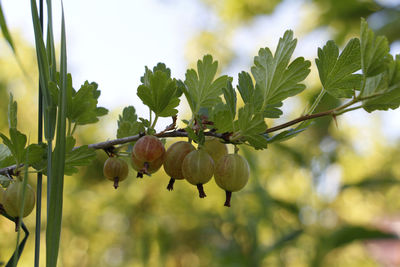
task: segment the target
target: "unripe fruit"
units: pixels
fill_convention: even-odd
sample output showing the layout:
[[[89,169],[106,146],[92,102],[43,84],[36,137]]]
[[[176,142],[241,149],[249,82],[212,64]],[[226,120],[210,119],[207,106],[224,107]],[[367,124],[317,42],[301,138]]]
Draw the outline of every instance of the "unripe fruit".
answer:
[[[143,178],[143,174],[152,175],[150,174],[154,173],[160,169],[164,161],[165,157],[165,153],[162,154],[162,156],[151,162],[148,162],[142,161],[136,158],[136,157],[133,152],[131,155],[131,159],[132,167],[138,172],[137,174],[137,178]]]
[[[232,192],[240,191],[247,183],[249,178],[250,172],[248,163],[245,158],[237,154],[228,154],[221,159],[218,163],[215,170],[214,177],[216,182],[218,186],[226,191],[226,201],[224,205],[230,207],[230,200]]]
[[[147,135],[142,137],[135,143],[135,144],[133,148],[133,152],[132,152],[138,160],[145,162],[152,162],[158,158],[162,156],[163,153],[165,153],[165,149],[163,143],[156,137],[151,135]]]
[[[214,173],[214,163],[211,157],[208,153],[201,149],[195,150],[187,154],[183,161],[182,166],[182,172],[185,179],[190,183],[197,186],[199,193],[199,198],[204,198],[206,195],[203,189],[202,185],[208,182],[212,177]]]
[[[218,138],[210,136],[206,136],[204,145],[202,149],[203,149],[211,156],[214,161],[216,165],[220,159],[224,156],[228,154],[228,149],[226,145],[227,144],[222,143]]]
[[[103,171],[105,177],[112,181],[114,181],[114,188],[117,189],[118,187],[119,182],[126,179],[129,173],[128,164],[122,159],[114,157],[110,157],[105,161]]]
[[[165,160],[163,165],[165,171],[171,178],[167,187],[168,190],[173,190],[173,185],[176,179],[184,179],[182,171],[182,165],[183,161],[187,154],[195,150],[195,147],[189,143],[184,141],[178,141],[169,147],[166,152]]]
[[[12,217],[16,218],[20,216],[20,208],[22,203],[23,193],[23,182],[18,180],[12,182],[4,192],[1,203],[6,213]],[[25,192],[23,216],[24,217],[28,216],[32,211],[35,205],[35,193],[32,187],[27,183]]]

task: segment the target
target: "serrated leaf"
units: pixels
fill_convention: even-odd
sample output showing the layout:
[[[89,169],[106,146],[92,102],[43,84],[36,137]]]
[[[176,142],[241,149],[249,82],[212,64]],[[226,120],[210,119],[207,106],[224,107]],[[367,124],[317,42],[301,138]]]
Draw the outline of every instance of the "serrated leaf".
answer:
[[[27,140],[26,136],[14,128],[10,128],[9,130],[10,138],[6,137],[5,135],[0,133],[0,137],[3,139],[3,143],[7,146],[14,158],[16,162],[20,163],[24,162],[25,157],[25,147]]]
[[[221,76],[214,80],[217,70],[218,66],[218,62],[213,60],[212,55],[205,55],[202,60],[198,60],[197,65],[197,72],[192,69],[187,70],[185,77],[186,77],[184,84],[187,86],[182,89],[194,114],[197,114],[202,107],[208,108],[220,102],[219,96],[222,94],[222,88],[226,87],[227,82],[232,80],[231,78],[225,75]]]
[[[367,112],[371,112],[375,110],[382,110],[395,109],[400,106],[400,55],[397,55],[395,60],[393,60],[392,56],[388,56],[388,61],[387,69],[385,72],[372,77],[367,77],[365,88],[361,96],[366,97],[376,94],[378,96],[363,101],[363,107]]]
[[[361,22],[360,39],[361,47],[361,66],[363,73],[366,77],[374,76],[385,71],[386,67],[386,60],[389,53],[389,45],[387,39],[383,36],[377,36],[376,38],[374,32],[369,28],[367,23],[365,19],[362,19]]]
[[[186,127],[185,130],[187,133],[189,138],[196,142],[197,143],[199,143],[199,138],[193,130],[192,128],[188,127]]]
[[[9,128],[17,128],[17,102],[13,100],[13,95],[10,93],[8,109],[8,120]]]
[[[333,96],[337,98],[350,98],[355,94],[353,90],[359,90],[361,83],[361,75],[357,74],[352,74],[361,68],[360,41],[356,38],[352,38],[347,44],[339,56],[339,50],[334,41],[328,41],[324,47],[318,49],[318,57],[315,61],[318,68],[320,79],[324,89]]]
[[[10,155],[1,160],[0,161],[0,168],[3,168],[16,164],[14,156],[10,154]]]
[[[10,181],[10,178],[7,177],[3,175],[0,175],[0,184],[7,183],[11,182]],[[2,190],[1,187],[0,190]]]
[[[94,123],[98,121],[98,117],[105,115],[108,113],[107,109],[97,107],[98,102],[98,98],[100,95],[100,91],[96,89],[99,87],[96,83],[86,81],[76,93],[75,93],[69,85],[69,82],[67,82],[67,101],[69,94],[71,94],[70,103],[67,102],[68,107],[67,114],[67,118],[72,122],[78,125],[82,125]]]
[[[26,163],[29,165],[37,164],[38,163],[43,161],[47,159],[47,150],[46,152],[47,145],[41,144],[42,145],[36,144],[31,144],[26,148],[26,153],[27,153],[26,157],[27,161]]]
[[[263,135],[267,128],[267,126],[265,123],[263,115],[259,112],[255,112],[252,106],[246,104],[245,106],[239,109],[238,115],[238,119],[235,123],[235,130],[240,132],[241,136],[251,145],[257,149],[261,149],[266,148],[267,144],[267,139]]]
[[[264,135],[260,134],[249,134],[244,136],[245,140],[252,146],[256,149],[263,149],[267,148],[268,144],[268,140],[267,139]]]
[[[67,152],[66,156],[64,173],[66,174],[64,175],[71,175],[78,172],[78,169],[75,167],[81,166],[85,166],[90,165],[92,161],[96,158],[96,154],[94,149],[89,148],[85,145],[78,148],[74,150]]]
[[[222,104],[224,103],[218,103],[211,111],[210,118],[213,123],[214,123],[213,127],[218,133],[233,132],[233,124],[232,115],[227,105]]]
[[[143,84],[138,87],[137,92],[138,97],[142,100],[144,104],[148,106],[157,116],[164,117],[175,116],[178,112],[176,108],[179,104],[180,101],[178,97],[178,88],[175,80],[170,78],[170,70],[166,68],[164,64],[159,63],[154,69],[154,73],[146,67],[144,76],[142,78]]]
[[[280,106],[281,108],[283,104],[282,102],[278,102],[278,103],[266,105],[265,110],[264,108],[263,114],[264,118],[279,118],[283,113],[279,108]]]
[[[136,113],[135,108],[132,106],[128,106],[123,109],[122,115],[119,115],[118,123],[117,138],[121,138],[135,135],[140,133],[145,131],[143,122],[138,122],[137,119],[138,119]]]
[[[293,38],[293,31],[286,31],[282,39],[280,38],[274,57],[268,47],[260,49],[258,55],[254,59],[254,65],[251,70],[256,82],[256,90],[260,90],[263,101],[261,107],[262,112],[268,104],[274,104],[280,102],[288,97],[298,94],[305,89],[304,85],[299,83],[306,78],[310,71],[310,62],[301,57],[297,58],[291,63],[289,64],[290,59],[296,46],[297,40]]]
[[[242,72],[238,74],[238,83],[237,87],[242,99],[245,104],[247,103],[251,103],[255,104],[254,101],[254,90],[255,92],[253,81],[249,73],[242,71]],[[259,102],[262,103],[262,102],[263,101]]]
[[[0,144],[0,161],[4,160],[7,157],[11,155],[11,153],[9,149],[6,145],[2,144]]]
[[[226,88],[222,88],[223,94],[224,94],[224,98],[230,114],[231,121],[233,121],[235,119],[236,113],[236,101],[237,103],[236,93],[233,87],[231,82],[228,82]]]
[[[245,105],[245,106],[239,109],[238,115],[238,119],[237,124],[238,124],[238,128],[241,132],[243,135],[262,134],[265,132],[267,127],[264,120],[263,116],[258,112],[256,113],[250,105]]]
[[[308,128],[309,124],[308,122],[307,124],[301,125],[297,126],[299,127],[288,129],[290,130],[285,130],[273,136],[268,138],[268,143],[281,142],[288,140],[296,136],[300,133],[304,131]]]

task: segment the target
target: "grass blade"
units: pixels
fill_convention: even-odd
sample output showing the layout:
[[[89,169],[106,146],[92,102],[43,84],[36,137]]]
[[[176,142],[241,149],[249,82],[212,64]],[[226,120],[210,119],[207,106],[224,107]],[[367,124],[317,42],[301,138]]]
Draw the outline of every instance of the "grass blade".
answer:
[[[31,0],[31,10],[34,28],[35,42],[37,57],[39,72],[39,79],[43,96],[44,103],[45,137],[48,141],[54,139],[54,134],[56,122],[56,107],[52,100],[49,88],[48,89],[50,78],[50,72],[46,50],[42,34],[42,30],[39,19],[37,6],[35,0]]]
[[[5,266],[6,267],[11,267],[15,266],[14,263],[14,259],[16,259],[16,263],[18,263],[18,261],[24,249],[24,247],[29,235],[29,231],[28,230],[23,222],[21,222],[21,227],[23,230],[25,234],[24,238],[23,239],[17,248],[17,249],[13,254]],[[2,213],[3,216],[14,222],[15,222],[15,219],[7,215]]]
[[[47,34],[46,49],[50,71],[50,79],[54,82],[56,82],[56,73],[57,75],[56,68],[56,61],[55,50],[53,30],[52,15],[52,5],[51,0],[46,0],[47,8],[47,16],[48,20],[47,29]]]
[[[4,15],[1,4],[1,1],[0,4],[0,25],[2,33],[7,42],[15,54],[15,47],[11,36],[8,29]]]
[[[65,159],[66,137],[66,99],[67,77],[67,64],[66,41],[64,15],[64,10],[62,10],[61,42],[60,73],[60,87],[57,125],[56,142],[54,152],[51,189],[49,203],[48,219],[46,233],[46,266],[51,267],[57,266],[57,262],[60,238],[62,217],[63,195],[64,175]]]

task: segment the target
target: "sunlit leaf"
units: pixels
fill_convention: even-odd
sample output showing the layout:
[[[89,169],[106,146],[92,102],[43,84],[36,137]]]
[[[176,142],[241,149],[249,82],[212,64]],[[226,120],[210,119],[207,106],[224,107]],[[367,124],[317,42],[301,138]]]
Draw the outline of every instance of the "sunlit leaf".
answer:
[[[203,60],[198,60],[197,65],[197,72],[193,69],[188,69],[185,76],[186,78],[184,84],[186,85],[184,93],[190,104],[193,113],[196,114],[199,112],[200,108],[204,107],[208,108],[220,102],[220,98],[219,97],[222,93],[222,88],[226,87],[228,81],[231,81],[231,78],[225,75],[218,78],[214,80],[217,70],[218,66],[218,62],[213,60],[212,55],[207,55],[203,57]]]
[[[268,104],[274,104],[280,102],[288,97],[296,95],[305,89],[305,85],[299,83],[308,76],[310,69],[310,62],[301,57],[297,58],[289,64],[291,57],[296,46],[297,40],[293,38],[293,31],[286,31],[282,39],[280,38],[274,57],[269,48],[264,48],[260,49],[258,55],[254,59],[254,66],[250,69],[256,82],[256,90],[260,90],[263,101],[261,108],[262,112]]]
[[[318,49],[318,58],[315,60],[318,68],[320,79],[324,89],[333,96],[337,98],[350,98],[355,94],[354,90],[359,90],[361,83],[361,74],[352,74],[361,68],[360,41],[356,38],[349,41],[340,55],[339,54],[339,50],[334,41],[328,41],[324,47]]]

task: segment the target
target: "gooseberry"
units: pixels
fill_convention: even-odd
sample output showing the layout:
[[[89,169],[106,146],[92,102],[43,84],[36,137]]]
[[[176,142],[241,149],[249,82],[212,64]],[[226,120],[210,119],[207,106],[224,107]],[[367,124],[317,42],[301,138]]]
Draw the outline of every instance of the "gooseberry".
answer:
[[[205,141],[203,148],[212,158],[213,159],[215,164],[217,164],[220,159],[227,154],[228,154],[228,149],[226,145],[227,144],[222,143],[218,138],[210,136],[206,136]]]
[[[114,188],[117,189],[120,181],[122,181],[126,179],[128,175],[129,170],[128,169],[128,165],[123,159],[115,157],[110,157],[105,161],[103,171],[105,177],[110,180],[114,182]]]
[[[247,183],[249,178],[250,172],[248,163],[245,158],[236,153],[234,154],[229,154],[225,156],[220,160],[216,166],[214,176],[216,182],[218,186],[226,191],[226,200],[224,206],[230,207],[230,201],[232,192],[240,191]]]
[[[183,161],[187,154],[195,150],[195,147],[189,143],[184,141],[178,141],[170,146],[167,150],[163,166],[166,173],[171,177],[167,187],[168,190],[173,190],[173,187],[175,180],[185,179],[182,172],[182,165]]]
[[[131,159],[132,167],[138,172],[137,175],[138,178],[142,178],[144,173],[145,174],[150,175],[154,173],[160,169],[164,161],[165,156],[164,152],[161,157],[158,158],[151,162],[147,162],[139,160],[135,155],[133,152],[131,155]]]
[[[163,143],[156,137],[151,135],[148,135],[141,137],[135,144],[133,148],[133,152],[132,152],[138,160],[145,162],[152,162],[158,158],[160,158],[165,151],[165,149]]]
[[[6,213],[12,217],[19,218],[21,210],[20,210],[23,198],[23,182],[17,179],[11,183],[3,193],[3,196],[1,202]],[[25,193],[24,204],[22,217],[26,217],[31,213],[35,205],[35,193],[32,187],[27,183]]]
[[[214,172],[214,162],[210,155],[206,151],[202,149],[198,149],[191,152],[187,154],[183,161],[182,166],[182,172],[185,179],[190,183],[197,186],[199,193],[199,197],[202,198],[206,197],[206,195],[203,188],[203,184],[207,183],[212,177]]]

